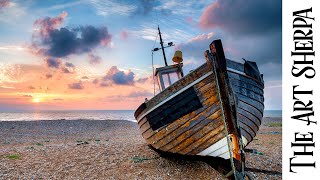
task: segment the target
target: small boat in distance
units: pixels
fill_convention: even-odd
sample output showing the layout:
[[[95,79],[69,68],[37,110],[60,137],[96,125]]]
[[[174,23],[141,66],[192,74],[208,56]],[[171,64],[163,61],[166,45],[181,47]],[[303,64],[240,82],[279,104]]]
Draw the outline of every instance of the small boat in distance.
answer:
[[[252,141],[256,134],[260,126],[264,108],[264,100],[263,91],[264,87],[263,76],[261,75],[255,62],[246,61],[242,64],[225,58],[224,52],[221,40],[215,40],[209,45],[210,51],[205,51],[205,56],[206,62],[190,73],[184,76],[182,72],[182,53],[177,51],[173,59],[175,64],[169,65],[165,62],[166,66],[157,68],[155,74],[161,92],[151,99],[144,102],[137,108],[134,115],[138,123],[143,137],[152,148],[159,152],[164,152],[190,156],[210,156],[230,162],[230,172],[223,174],[232,179],[244,179],[245,175],[244,168],[245,164],[244,159],[244,147]],[[163,45],[159,29],[160,41]],[[162,46],[164,56],[164,50]]]

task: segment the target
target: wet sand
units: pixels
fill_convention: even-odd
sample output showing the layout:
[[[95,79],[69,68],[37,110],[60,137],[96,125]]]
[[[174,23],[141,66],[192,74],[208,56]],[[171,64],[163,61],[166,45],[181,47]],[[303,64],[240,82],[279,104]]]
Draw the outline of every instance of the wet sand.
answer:
[[[71,121],[61,120],[51,121],[0,122],[0,179],[16,179],[20,178],[47,179],[129,179],[226,179],[209,165],[203,162],[172,157],[161,157],[155,152],[148,147],[141,135],[136,123],[128,121],[112,121],[108,120],[100,121],[79,120]],[[271,171],[281,172],[282,158],[281,141],[282,143],[281,118],[264,118],[263,123],[258,134],[254,140],[247,148],[255,149],[255,153],[246,153],[246,166],[255,172],[248,172],[256,179],[281,179],[281,175]],[[256,171],[266,170],[262,172],[257,172]]]

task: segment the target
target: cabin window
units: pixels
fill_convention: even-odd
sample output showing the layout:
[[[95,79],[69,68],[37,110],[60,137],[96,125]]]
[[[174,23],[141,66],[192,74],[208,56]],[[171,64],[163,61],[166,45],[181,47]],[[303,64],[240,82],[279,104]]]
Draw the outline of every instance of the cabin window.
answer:
[[[157,77],[160,90],[161,91],[162,91],[176,82],[180,79],[182,78],[182,74],[181,69],[177,66],[179,65],[170,65],[172,66],[168,66],[159,68],[156,69],[156,75]]]
[[[166,88],[174,83],[180,79],[181,77],[178,72],[171,72],[169,73],[164,73],[163,72],[162,77],[164,84],[164,88]]]

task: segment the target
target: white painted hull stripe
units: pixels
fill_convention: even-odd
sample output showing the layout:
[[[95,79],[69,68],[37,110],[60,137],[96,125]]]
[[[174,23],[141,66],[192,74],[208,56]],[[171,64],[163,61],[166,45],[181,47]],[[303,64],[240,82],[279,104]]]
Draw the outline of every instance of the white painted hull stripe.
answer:
[[[208,153],[209,156],[217,156],[224,153],[224,152],[228,151],[228,147],[226,143],[224,146],[220,147],[220,148],[215,150],[212,152]]]
[[[152,108],[142,115],[141,116],[139,115],[137,119],[139,121],[155,109],[159,107],[168,101],[172,99],[178,95],[192,86],[196,84],[206,78],[212,74],[214,73],[211,71],[207,73],[196,80],[183,88],[163,101]]]
[[[217,150],[218,149],[220,149],[222,147],[227,146],[227,137],[224,137],[224,138],[220,140],[206,149],[196,155],[200,155],[205,156]]]

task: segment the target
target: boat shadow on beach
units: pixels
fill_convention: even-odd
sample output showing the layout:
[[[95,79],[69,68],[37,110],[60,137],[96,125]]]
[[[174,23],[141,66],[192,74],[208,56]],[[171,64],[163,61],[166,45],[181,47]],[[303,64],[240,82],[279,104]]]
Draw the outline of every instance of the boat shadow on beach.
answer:
[[[174,161],[174,162],[183,160],[190,161],[199,161],[204,162],[213,168],[224,176],[229,173],[232,169],[229,158],[228,160],[219,157],[205,156],[199,156],[183,155],[175,153],[166,152],[156,149],[149,145],[149,148],[153,150],[158,153],[160,157],[164,158],[170,161]]]

